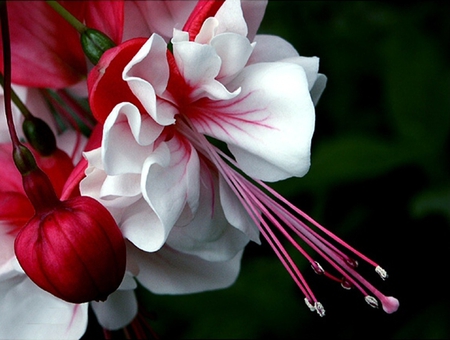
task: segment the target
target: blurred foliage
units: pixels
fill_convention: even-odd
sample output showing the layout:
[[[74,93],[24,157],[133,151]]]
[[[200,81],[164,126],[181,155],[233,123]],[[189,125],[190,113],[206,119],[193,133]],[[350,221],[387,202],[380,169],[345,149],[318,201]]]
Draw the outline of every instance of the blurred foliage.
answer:
[[[317,107],[317,116],[310,171],[304,178],[288,180],[273,186],[298,206],[387,269],[392,276],[384,283],[371,270],[366,276],[386,294],[396,296],[401,302],[399,311],[391,315],[369,308],[357,291],[345,291],[306,268],[304,272],[316,294],[327,310],[327,315],[322,319],[305,307],[302,296],[267,245],[250,245],[244,256],[241,275],[230,289],[185,296],[157,296],[141,292],[148,308],[159,316],[151,323],[162,338],[361,338],[450,338],[448,286],[442,274],[447,266],[450,216],[449,136],[450,118],[450,5],[446,2],[386,2],[270,1],[259,33],[279,35],[292,43],[301,55],[321,57],[321,72],[328,76],[327,88]]]

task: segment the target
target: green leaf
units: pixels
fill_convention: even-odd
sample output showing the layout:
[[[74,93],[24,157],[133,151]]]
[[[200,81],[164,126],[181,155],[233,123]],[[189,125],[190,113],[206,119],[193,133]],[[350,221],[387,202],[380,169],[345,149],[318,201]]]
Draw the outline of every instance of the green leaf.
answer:
[[[450,186],[441,186],[437,188],[433,188],[426,191],[417,196],[412,203],[412,210],[415,217],[420,218],[432,213],[437,213],[443,215],[450,220]]]

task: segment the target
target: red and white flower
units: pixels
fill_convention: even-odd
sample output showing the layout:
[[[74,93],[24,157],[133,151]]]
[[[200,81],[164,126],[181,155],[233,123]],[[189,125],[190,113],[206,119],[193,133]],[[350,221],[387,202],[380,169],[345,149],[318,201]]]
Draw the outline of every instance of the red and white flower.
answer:
[[[217,164],[218,150],[208,141],[207,136],[226,143],[240,169],[253,178],[269,181],[304,175],[309,167],[310,142],[314,128],[314,106],[310,92],[318,77],[318,58],[300,57],[290,44],[280,38],[267,36],[256,37],[256,43],[249,40],[247,36],[249,30],[239,1],[228,0],[218,6],[208,2],[198,5],[182,30],[175,30],[171,43],[173,52],[167,51],[167,42],[157,33],[146,39],[132,39],[106,52],[89,77],[91,107],[96,118],[104,123],[101,147],[86,154],[89,166],[80,187],[83,194],[94,197],[107,207],[116,219],[125,237],[142,251],[133,250],[140,267],[138,278],[148,289],[160,293],[180,293],[225,287],[232,283],[238,274],[241,252],[249,240],[260,242],[258,229],[227,183],[227,168]],[[203,268],[195,280],[196,271],[179,272],[181,266],[172,260],[176,255],[180,261],[198,262],[195,268]],[[164,258],[174,266],[172,272],[166,262],[162,268],[160,263]],[[189,282],[178,275],[191,275]]]

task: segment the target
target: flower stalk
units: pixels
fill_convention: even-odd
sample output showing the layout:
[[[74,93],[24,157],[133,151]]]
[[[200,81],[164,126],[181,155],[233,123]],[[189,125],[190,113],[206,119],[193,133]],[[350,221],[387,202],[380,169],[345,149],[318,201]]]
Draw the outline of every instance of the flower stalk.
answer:
[[[53,9],[62,17],[73,27],[81,34],[82,34],[89,28],[83,24],[60,4],[56,1],[51,0],[47,0],[46,3]]]

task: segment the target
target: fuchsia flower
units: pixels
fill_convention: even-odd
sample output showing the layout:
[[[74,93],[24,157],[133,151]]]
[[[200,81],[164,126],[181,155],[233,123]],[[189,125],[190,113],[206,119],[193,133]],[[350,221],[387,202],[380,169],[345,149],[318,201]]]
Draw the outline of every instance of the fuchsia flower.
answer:
[[[395,312],[399,301],[381,293],[356,271],[356,260],[345,253],[350,252],[372,265],[383,279],[388,275],[383,269],[333,235],[274,191],[265,183],[305,175],[310,165],[310,145],[314,130],[315,106],[325,86],[326,77],[318,73],[319,58],[301,56],[288,42],[276,36],[256,35],[268,1],[61,1],[63,5],[80,20],[110,36],[118,46],[105,52],[88,77],[90,109],[99,123],[93,132],[83,158],[74,169],[70,159],[60,151],[51,157],[37,157],[37,163],[52,183],[55,193],[40,172],[24,174],[25,192],[9,155],[10,145],[0,144],[0,176],[7,179],[0,190],[0,315],[7,315],[0,322],[0,337],[77,338],[85,332],[88,301],[102,326],[113,330],[126,326],[137,314],[134,278],[153,293],[182,294],[228,287],[237,277],[244,248],[251,241],[259,243],[261,234],[270,245],[305,296],[307,307],[323,316],[325,312],[278,237],[283,236],[306,257],[315,271],[341,283],[346,288],[354,287],[362,292],[367,302],[374,307],[380,302],[387,313]],[[80,49],[78,33],[43,2],[9,2],[12,42],[13,83],[36,87],[65,88],[84,79],[91,67]],[[301,240],[325,260],[336,273],[324,269],[302,247],[296,239]],[[29,89],[29,106],[44,107],[35,90]],[[70,140],[66,150],[79,149],[78,141]],[[18,301],[34,306],[28,312]],[[81,157],[80,153],[72,152],[72,159]]]
[[[164,38],[155,33],[148,39],[132,39],[106,53],[89,76],[90,105],[96,118],[104,123],[102,144],[100,148],[86,154],[89,164],[86,178],[81,184],[82,193],[98,199],[113,213],[124,235],[135,247],[130,251],[140,266],[138,281],[155,293],[175,293],[219,288],[230,284],[238,273],[240,253],[249,240],[259,242],[259,231],[266,238],[304,294],[307,305],[323,316],[324,311],[273,231],[277,229],[304,254],[318,273],[323,273],[347,286],[355,286],[363,293],[368,303],[375,306],[377,302],[367,291],[375,295],[389,314],[398,308],[397,300],[380,293],[355,271],[355,262],[302,221],[306,216],[263,183],[303,175],[309,170],[310,143],[314,127],[314,104],[324,87],[324,77],[318,74],[318,59],[302,57],[285,41],[277,37],[257,36],[252,43],[247,37],[248,29],[239,1],[228,0],[224,2],[203,2],[198,4],[182,30],[174,30],[170,51]],[[189,289],[182,287],[183,277],[168,271],[172,256],[196,259],[205,269],[207,279],[214,275],[205,263],[216,266],[234,267],[229,278],[208,283],[203,276]],[[287,231],[292,231],[328,261],[343,278],[327,273],[297,243]],[[208,137],[225,143],[231,155],[213,145]],[[378,273],[385,279],[386,274],[380,267],[360,254],[355,253],[375,266]],[[353,249],[316,224],[323,232],[348,249]],[[161,259],[167,258],[165,267],[161,268]],[[247,179],[241,171],[252,179]]]

